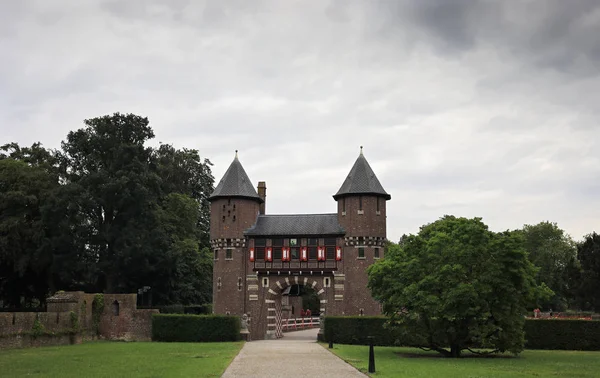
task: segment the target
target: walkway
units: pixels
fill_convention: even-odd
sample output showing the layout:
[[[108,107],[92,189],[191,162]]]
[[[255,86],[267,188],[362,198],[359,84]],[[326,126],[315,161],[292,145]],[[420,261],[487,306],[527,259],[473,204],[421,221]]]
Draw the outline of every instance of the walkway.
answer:
[[[308,330],[286,333],[282,339],[276,340],[264,340],[247,342],[224,373],[223,378],[234,377],[265,377],[274,378],[295,376],[312,377],[326,377],[337,378],[366,377],[366,376],[316,343],[318,328]]]

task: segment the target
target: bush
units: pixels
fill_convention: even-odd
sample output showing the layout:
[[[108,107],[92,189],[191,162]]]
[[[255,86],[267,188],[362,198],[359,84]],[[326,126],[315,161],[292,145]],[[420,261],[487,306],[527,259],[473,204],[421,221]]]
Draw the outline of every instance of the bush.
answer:
[[[524,328],[526,342],[525,349],[577,350],[600,350],[600,321],[559,319],[526,319]],[[387,317],[363,317],[359,316],[341,317],[329,316],[325,318],[324,333],[321,341],[329,342],[332,335],[334,343],[347,344],[356,344],[365,345],[369,343],[367,336],[375,336],[374,345],[389,346],[417,346],[419,336],[416,331],[411,334],[403,334],[397,329],[392,330],[385,327]]]
[[[240,317],[219,315],[154,314],[152,320],[152,339],[155,341],[180,342],[210,342],[233,341],[240,340]]]
[[[560,319],[528,319],[525,323],[525,327],[526,349],[573,350],[600,350],[600,321]]]
[[[385,325],[387,318],[382,316],[327,316],[325,320],[323,340],[328,342],[332,336],[334,343],[347,344],[356,344],[365,345],[369,343],[368,336],[373,336],[375,345],[387,346],[398,345],[407,346],[414,345],[414,336],[410,335],[402,334],[401,331],[388,329]]]

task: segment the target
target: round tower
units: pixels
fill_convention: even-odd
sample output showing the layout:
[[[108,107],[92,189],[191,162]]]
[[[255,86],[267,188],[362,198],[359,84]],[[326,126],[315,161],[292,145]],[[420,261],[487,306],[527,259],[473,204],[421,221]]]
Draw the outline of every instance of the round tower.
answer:
[[[339,223],[345,231],[344,248],[344,310],[344,315],[376,315],[380,313],[380,305],[373,300],[367,287],[367,280],[366,268],[383,256],[386,237],[386,202],[392,198],[384,189],[364,156],[361,145],[360,154],[341,187],[333,197],[337,202]]]

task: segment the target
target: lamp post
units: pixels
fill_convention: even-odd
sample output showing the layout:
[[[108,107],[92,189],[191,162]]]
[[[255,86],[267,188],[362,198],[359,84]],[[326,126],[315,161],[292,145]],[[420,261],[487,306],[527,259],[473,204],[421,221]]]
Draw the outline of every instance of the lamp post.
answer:
[[[368,336],[367,338],[369,341],[369,359],[368,372],[370,373],[374,373],[376,372],[375,368],[374,349],[374,344],[373,346],[374,341],[374,337],[372,336]]]

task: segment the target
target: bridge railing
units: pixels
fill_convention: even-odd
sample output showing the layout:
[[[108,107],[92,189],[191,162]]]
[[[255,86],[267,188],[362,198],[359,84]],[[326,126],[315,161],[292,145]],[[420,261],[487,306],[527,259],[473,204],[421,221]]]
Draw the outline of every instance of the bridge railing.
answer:
[[[320,320],[318,316],[314,316],[312,317],[302,317],[283,319],[282,322],[282,331],[285,332],[300,330],[319,327],[320,323]]]

